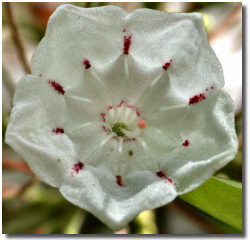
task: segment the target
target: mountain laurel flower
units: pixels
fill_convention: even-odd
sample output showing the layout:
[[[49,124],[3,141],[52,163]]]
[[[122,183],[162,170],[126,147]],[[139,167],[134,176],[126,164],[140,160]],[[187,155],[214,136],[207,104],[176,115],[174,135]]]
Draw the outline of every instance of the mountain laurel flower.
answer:
[[[85,9],[66,4],[57,8],[49,20],[46,34],[33,54],[31,66],[33,72],[20,80],[15,94],[12,112],[6,135],[6,142],[25,159],[30,167],[40,179],[53,187],[57,187],[65,198],[74,204],[90,212],[111,228],[116,230],[124,226],[143,210],[156,208],[171,202],[179,195],[190,191],[201,185],[215,172],[233,159],[237,151],[237,139],[234,126],[234,114],[233,103],[229,95],[222,88],[225,84],[221,65],[208,42],[201,13],[169,13],[146,9],[138,9],[129,14],[120,8],[112,6]]]

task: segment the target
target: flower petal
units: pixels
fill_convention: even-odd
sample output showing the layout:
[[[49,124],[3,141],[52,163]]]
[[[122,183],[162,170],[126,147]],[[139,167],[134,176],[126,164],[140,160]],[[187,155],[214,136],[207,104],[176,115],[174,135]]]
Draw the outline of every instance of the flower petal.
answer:
[[[56,133],[56,129],[62,127],[65,119],[64,117],[66,109],[65,104],[64,97],[56,91],[48,82],[48,80],[38,76],[28,75],[20,81],[14,97],[14,105],[12,110],[10,122],[7,129],[5,141],[10,145],[26,160],[30,167],[37,175],[42,180],[53,186],[59,186],[65,170],[70,163],[70,159],[74,158],[74,153],[72,143],[65,134]],[[64,152],[65,148],[68,148],[67,152]]]
[[[156,176],[156,174],[151,172],[145,171],[135,172],[123,179],[123,188],[116,183],[115,178],[106,168],[99,168],[87,167],[78,174],[70,181],[66,179],[60,190],[64,197],[76,205],[88,210],[111,228],[117,230],[124,226],[139,213],[145,209],[152,209],[158,207],[171,201],[176,197],[176,191],[174,185]]]
[[[123,27],[123,21],[127,14],[125,11],[118,7],[110,6],[99,8],[91,8],[85,9],[73,6],[73,5],[66,4],[59,6],[49,20],[46,35],[43,39],[34,53],[32,60],[32,74],[38,74],[42,73],[52,78],[60,78],[63,84],[81,80],[82,71],[85,71],[84,59],[89,60],[91,65],[90,69],[94,66],[99,69],[102,69],[106,63],[112,62],[122,53],[123,43],[122,44],[123,38],[121,34]]]
[[[223,87],[224,83],[222,67],[208,42],[201,14],[195,13],[188,14],[182,13],[169,13],[158,11],[154,11],[147,9],[139,9],[132,12],[127,19],[127,29],[133,34],[130,54],[147,68],[152,69],[159,67],[172,60],[171,64],[166,71],[168,72],[170,80],[182,96],[186,97],[202,91],[208,82],[212,85],[219,87]]]
[[[188,146],[182,145],[177,149],[169,153],[168,157],[162,161],[161,169],[168,169],[170,175],[177,183],[177,190],[179,194],[190,191],[201,184],[209,178],[212,174],[225,165],[234,158],[237,152],[238,140],[234,128],[234,122],[233,103],[230,96],[222,90],[220,90],[201,103],[191,106],[180,124],[176,126],[180,132],[180,138],[182,138],[184,143],[187,138],[189,142]]]

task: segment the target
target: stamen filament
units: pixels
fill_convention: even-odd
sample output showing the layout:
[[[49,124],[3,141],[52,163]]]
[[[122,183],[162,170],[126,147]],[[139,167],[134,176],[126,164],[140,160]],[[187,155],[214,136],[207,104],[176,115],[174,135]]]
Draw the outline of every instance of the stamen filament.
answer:
[[[101,143],[101,146],[105,145],[109,140],[115,136],[116,136],[116,133],[112,133],[108,135],[107,136]]]
[[[145,150],[147,150],[147,146],[145,142],[139,137],[137,137],[137,141],[138,140]]]
[[[123,152],[122,151],[123,145],[123,138],[121,137],[117,138],[119,139],[119,144],[118,149],[119,147],[119,153]]]
[[[135,105],[139,106],[144,98],[146,97],[149,92],[151,92],[151,88],[153,88],[157,82],[161,79],[164,73],[162,70],[150,84],[142,93],[137,101]]]
[[[81,96],[70,95],[66,93],[65,95],[64,93],[64,96],[70,98],[84,102],[93,104],[93,101],[87,98],[79,97]]]
[[[181,108],[188,107],[188,104],[180,104],[178,105],[174,105],[166,107],[160,108],[159,112],[160,111],[165,111],[175,109]]]
[[[124,62],[125,78],[125,100],[127,100],[128,94],[128,86],[129,74],[128,59],[127,60],[128,56],[129,55],[124,54]]]

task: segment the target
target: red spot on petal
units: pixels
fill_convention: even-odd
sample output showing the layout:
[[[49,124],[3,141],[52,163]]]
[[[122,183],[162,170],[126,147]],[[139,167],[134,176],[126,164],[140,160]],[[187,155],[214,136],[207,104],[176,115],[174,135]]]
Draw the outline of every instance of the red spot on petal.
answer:
[[[40,78],[42,75],[43,74],[39,74]]]
[[[109,106],[108,109],[108,111],[112,109],[113,107],[114,106]]]
[[[122,180],[121,176],[117,175],[116,178],[116,182],[119,186],[123,187]]]
[[[208,89],[205,90],[208,91]]]
[[[185,141],[182,145],[186,147],[189,146],[190,143],[189,140],[185,140]]]
[[[198,95],[196,95],[194,96],[189,99],[189,105],[194,104],[206,99],[205,94],[206,93],[202,93]]]
[[[61,85],[55,81],[48,80],[50,81],[48,83],[52,85],[54,87],[55,91],[58,91],[59,95],[61,92],[62,96],[65,92],[62,86],[63,85]]]
[[[124,46],[123,53],[125,54],[129,54],[129,49],[131,45],[131,43],[132,35],[127,36],[129,37],[124,36]]]
[[[125,29],[121,32],[126,32],[126,29]]]
[[[54,129],[51,131],[57,134],[63,134],[64,133],[64,129],[62,128],[58,128]]]
[[[90,61],[86,59],[85,58],[83,64],[85,65],[85,69],[89,69],[91,66]]]
[[[211,85],[211,89],[214,89],[213,85],[212,87]]]
[[[127,105],[127,107],[132,109],[134,106],[132,105]]]
[[[166,62],[164,65],[164,66],[161,67],[165,70],[167,70],[170,65],[172,61],[171,59],[170,62]]]
[[[161,178],[163,178],[167,180],[171,183],[173,182],[172,179],[168,178],[162,171],[160,171],[156,173],[157,176]]]
[[[107,115],[105,113],[101,113],[101,115],[104,123],[106,121],[105,116]]]
[[[117,106],[117,107],[121,107],[124,102],[124,100],[122,100]]]
[[[138,107],[137,109],[136,107],[136,114],[139,118],[141,115],[141,114]]]
[[[84,166],[84,164],[83,163],[79,161],[76,165],[75,163],[74,166],[72,169],[73,170],[78,174],[80,170],[82,170]]]

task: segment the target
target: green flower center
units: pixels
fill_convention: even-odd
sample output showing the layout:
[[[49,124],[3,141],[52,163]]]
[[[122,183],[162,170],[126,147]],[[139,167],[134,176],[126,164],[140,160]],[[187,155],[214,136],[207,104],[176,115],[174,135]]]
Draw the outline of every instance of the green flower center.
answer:
[[[120,130],[123,129],[128,130],[128,126],[125,124],[124,123],[120,123],[118,122],[117,124],[116,122],[112,128],[112,132],[116,133],[118,137],[126,137],[125,134]]]

